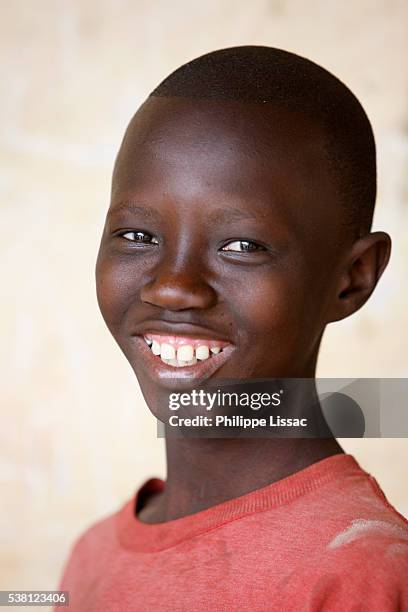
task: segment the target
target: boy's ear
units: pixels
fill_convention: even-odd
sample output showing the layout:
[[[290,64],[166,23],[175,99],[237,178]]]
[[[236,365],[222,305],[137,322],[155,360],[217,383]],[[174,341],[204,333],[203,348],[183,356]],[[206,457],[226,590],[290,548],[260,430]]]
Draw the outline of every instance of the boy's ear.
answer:
[[[345,262],[328,316],[328,323],[343,319],[357,311],[368,299],[374,290],[377,283],[388,263],[391,251],[391,238],[387,233],[378,231],[371,233],[357,240],[349,253]]]

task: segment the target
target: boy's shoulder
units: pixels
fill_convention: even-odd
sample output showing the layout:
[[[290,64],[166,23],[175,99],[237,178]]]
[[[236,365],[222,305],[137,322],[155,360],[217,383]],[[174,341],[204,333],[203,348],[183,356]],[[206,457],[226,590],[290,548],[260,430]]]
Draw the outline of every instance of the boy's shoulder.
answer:
[[[63,568],[62,577],[60,581],[60,590],[66,590],[64,587],[74,581],[79,589],[81,583],[89,585],[92,581],[92,576],[99,576],[103,570],[112,560],[112,554],[118,546],[117,535],[117,521],[124,508],[129,506],[132,502],[132,499],[125,502],[116,510],[106,514],[86,527],[76,538],[73,542],[69,550],[67,559]]]
[[[321,520],[323,525],[321,544],[316,543],[314,551],[304,552],[303,558],[291,575],[279,595],[283,609],[296,611],[300,609],[342,611],[355,609],[374,610],[408,610],[408,522],[385,500],[380,499],[380,507],[377,503],[378,499],[374,491],[372,500],[367,498],[359,502],[354,500],[352,512],[345,501],[347,519],[336,523],[330,534],[324,534],[325,526],[328,516],[316,514],[316,521]],[[339,518],[344,514],[345,506],[339,506]]]
[[[346,529],[341,532],[318,554],[312,555],[299,564],[286,582],[282,583],[277,602],[278,608],[296,612],[300,609],[315,610],[329,610],[333,612],[344,612],[344,610],[408,610],[408,526],[400,525],[391,514],[388,520],[378,520],[354,519]]]
[[[288,488],[287,496],[292,496],[291,503],[275,508],[264,517],[273,525],[278,516],[281,529],[286,523],[291,526],[291,534],[303,532],[304,550],[306,555],[321,551],[327,552],[366,551],[367,546],[381,547],[399,545],[395,550],[400,550],[408,554],[408,521],[389,501],[375,478],[361,467],[352,455],[336,455],[311,466],[304,473],[309,472],[309,477],[301,482],[301,494],[297,496],[300,478],[294,478],[292,486]]]
[[[286,610],[311,609],[326,609],[337,611],[356,609],[364,601],[364,610],[394,610],[408,608],[408,521],[391,505],[375,478],[364,470],[353,459],[339,458],[343,463],[349,463],[341,478],[334,479],[293,504],[285,517],[292,523],[291,532],[284,530],[289,539],[286,544],[286,558],[292,557],[293,564],[279,594],[281,607]],[[296,556],[296,547],[301,552]]]

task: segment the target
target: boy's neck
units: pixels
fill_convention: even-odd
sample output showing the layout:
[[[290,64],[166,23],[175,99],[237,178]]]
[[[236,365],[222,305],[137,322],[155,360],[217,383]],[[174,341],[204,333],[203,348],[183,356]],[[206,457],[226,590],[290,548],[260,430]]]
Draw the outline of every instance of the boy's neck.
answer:
[[[271,484],[301,470],[314,463],[332,455],[345,452],[334,438],[296,438],[232,439],[166,438],[167,476],[165,490],[150,498],[138,515],[143,522],[150,523],[165,522],[189,515]]]

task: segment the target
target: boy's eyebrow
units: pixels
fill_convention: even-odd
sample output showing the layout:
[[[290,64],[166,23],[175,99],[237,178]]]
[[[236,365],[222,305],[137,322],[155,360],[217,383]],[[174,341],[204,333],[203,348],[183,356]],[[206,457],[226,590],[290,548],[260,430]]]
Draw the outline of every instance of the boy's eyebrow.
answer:
[[[125,200],[113,205],[108,211],[108,218],[123,211],[126,212],[130,212],[136,215],[141,215],[147,218],[153,218],[157,215],[152,209],[144,207],[133,202],[129,200]]]
[[[212,222],[219,223],[225,223],[242,220],[256,219],[259,217],[253,213],[249,211],[245,211],[235,208],[225,207],[227,208],[219,208],[209,213],[208,217]]]
[[[220,207],[208,213],[208,218],[212,223],[219,224],[227,224],[235,221],[246,220],[259,220],[259,216],[250,211],[246,211],[231,207]],[[117,214],[123,211],[132,213],[147,218],[155,218],[160,215],[160,212],[140,205],[130,200],[125,200],[113,205],[108,211],[108,218]]]

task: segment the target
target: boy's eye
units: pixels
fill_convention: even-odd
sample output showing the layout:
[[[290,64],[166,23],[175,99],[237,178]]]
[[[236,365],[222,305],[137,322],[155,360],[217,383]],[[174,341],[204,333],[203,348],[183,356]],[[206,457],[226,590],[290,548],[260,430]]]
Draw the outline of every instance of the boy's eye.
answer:
[[[264,251],[265,249],[264,247],[254,242],[246,240],[236,240],[238,241],[233,241],[224,246],[221,250],[224,251],[243,252],[247,252]]]
[[[159,240],[147,232],[137,231],[129,231],[121,234],[120,235],[124,238],[129,241],[144,244],[158,244]]]

